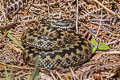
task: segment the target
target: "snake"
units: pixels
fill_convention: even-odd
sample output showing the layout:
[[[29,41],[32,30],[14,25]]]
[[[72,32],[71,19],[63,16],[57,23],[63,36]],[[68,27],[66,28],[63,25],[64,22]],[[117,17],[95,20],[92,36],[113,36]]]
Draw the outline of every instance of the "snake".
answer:
[[[28,28],[23,34],[21,38],[22,44],[24,47],[24,53],[23,58],[26,63],[30,65],[35,65],[36,58],[39,57],[38,59],[39,59],[38,65],[40,68],[52,70],[59,68],[66,68],[79,66],[90,60],[92,56],[92,48],[90,42],[75,30],[71,28],[74,23],[73,21],[69,19],[50,18],[48,19],[42,19],[38,21],[37,25],[33,28]]]

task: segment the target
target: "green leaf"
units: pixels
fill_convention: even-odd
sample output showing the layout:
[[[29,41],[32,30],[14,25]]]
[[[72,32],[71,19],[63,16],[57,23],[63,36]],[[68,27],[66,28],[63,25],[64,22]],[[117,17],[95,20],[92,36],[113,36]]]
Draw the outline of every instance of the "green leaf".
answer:
[[[109,48],[109,47],[106,43],[100,42],[98,48],[98,50],[108,50]]]
[[[98,45],[97,41],[95,39],[91,39],[91,44],[94,46]]]
[[[97,48],[97,46],[92,49],[92,54],[94,54],[96,52]]]
[[[5,73],[6,77],[6,80],[10,80],[10,77],[8,76],[7,67],[6,69],[6,64],[4,64]]]

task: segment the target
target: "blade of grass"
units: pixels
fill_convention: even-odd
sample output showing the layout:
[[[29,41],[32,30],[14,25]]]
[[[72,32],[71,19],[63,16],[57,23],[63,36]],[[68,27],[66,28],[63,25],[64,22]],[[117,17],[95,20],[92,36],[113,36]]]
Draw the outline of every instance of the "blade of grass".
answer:
[[[34,71],[32,75],[32,79],[30,80],[36,80],[36,77],[38,73],[38,68],[39,60],[39,56],[38,56],[35,61],[35,66]]]
[[[12,45],[12,43],[7,40],[5,41],[9,44],[8,45],[13,47],[13,49],[16,49],[16,47]]]
[[[10,77],[8,76],[7,67],[6,69],[6,64],[4,64],[5,73],[6,77],[6,80],[10,80]]]
[[[20,48],[24,50],[23,46],[11,35],[8,31],[7,37],[14,41]],[[5,33],[5,31],[2,32]]]
[[[13,37],[9,32],[7,36],[17,44],[20,48],[24,50],[23,46]]]
[[[4,21],[0,21],[0,23],[3,23],[1,24],[6,23],[8,23]]]
[[[29,74],[27,80],[31,80],[31,78]],[[27,73],[30,74],[31,74],[31,70],[30,72]]]

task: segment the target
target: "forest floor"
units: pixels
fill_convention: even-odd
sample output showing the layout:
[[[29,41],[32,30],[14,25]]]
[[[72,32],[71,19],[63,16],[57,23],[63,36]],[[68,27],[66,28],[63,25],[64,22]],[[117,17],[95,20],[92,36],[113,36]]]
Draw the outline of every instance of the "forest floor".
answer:
[[[0,80],[34,80],[30,78],[33,78],[34,67],[31,67],[25,64],[23,58],[23,48],[21,44],[21,37],[23,33],[28,27],[30,21],[39,20],[46,17],[51,18],[58,18],[69,19],[73,21],[75,26],[74,27],[78,32],[84,36],[85,36],[86,32],[88,32],[93,36],[92,38],[98,43],[103,43],[102,49],[97,50],[94,54],[94,55],[90,61],[82,65],[78,69],[74,71],[74,70],[70,68],[70,72],[68,73],[61,73],[57,71],[50,71],[50,74],[48,75],[44,73],[39,72],[37,76],[36,75],[36,80],[120,80],[120,0],[68,0],[0,0]],[[105,47],[107,44],[107,48]]]

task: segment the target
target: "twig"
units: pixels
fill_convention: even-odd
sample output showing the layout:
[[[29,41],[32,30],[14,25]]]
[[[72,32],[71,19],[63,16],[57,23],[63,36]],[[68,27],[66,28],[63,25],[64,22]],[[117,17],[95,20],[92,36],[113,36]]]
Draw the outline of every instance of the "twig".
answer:
[[[106,44],[109,45],[113,44],[119,42],[120,42],[120,40],[116,40],[114,41]]]
[[[52,70],[51,72],[50,70],[50,75],[52,76],[53,80],[57,80],[53,74]]]
[[[78,0],[77,0],[77,4],[76,15],[76,32],[78,32]]]
[[[78,76],[76,75],[75,74],[71,67],[69,67],[69,68],[74,79],[74,80],[78,79],[79,80]]]
[[[25,21],[13,22],[10,23],[1,27],[0,26],[0,30],[8,30],[18,24],[22,23],[35,22],[39,22],[36,20],[28,20],[30,21]]]
[[[103,64],[105,65],[95,67],[83,73],[88,74],[92,72],[92,73],[97,70],[99,70],[103,68],[105,68],[111,66],[115,66],[120,65],[120,60],[119,62],[108,64]]]
[[[102,7],[109,12],[114,15],[116,15],[116,13],[106,7],[97,0],[93,0]],[[120,18],[120,15],[117,14],[118,18]]]
[[[5,32],[4,36],[3,34],[2,37],[0,39],[1,42],[8,33],[8,32],[9,31]]]
[[[111,55],[112,54],[120,54],[120,51],[109,51],[105,53],[102,53],[102,55],[107,54]]]
[[[50,11],[49,0],[47,0],[48,10],[48,17],[50,17]]]
[[[24,66],[19,66],[8,64],[6,64],[7,67],[16,68],[16,69],[29,70],[34,70],[34,68],[28,68]],[[0,63],[0,66],[3,67],[5,65],[2,63]]]
[[[101,13],[101,17],[98,30],[97,29],[97,34],[95,36],[95,40],[96,38],[99,33],[101,27],[102,19],[102,11]]]
[[[58,72],[56,71],[57,76],[61,79],[59,80],[64,80]]]
[[[8,29],[7,30],[11,28],[20,22],[13,22],[15,23],[12,22],[4,26],[0,27],[0,30]]]

